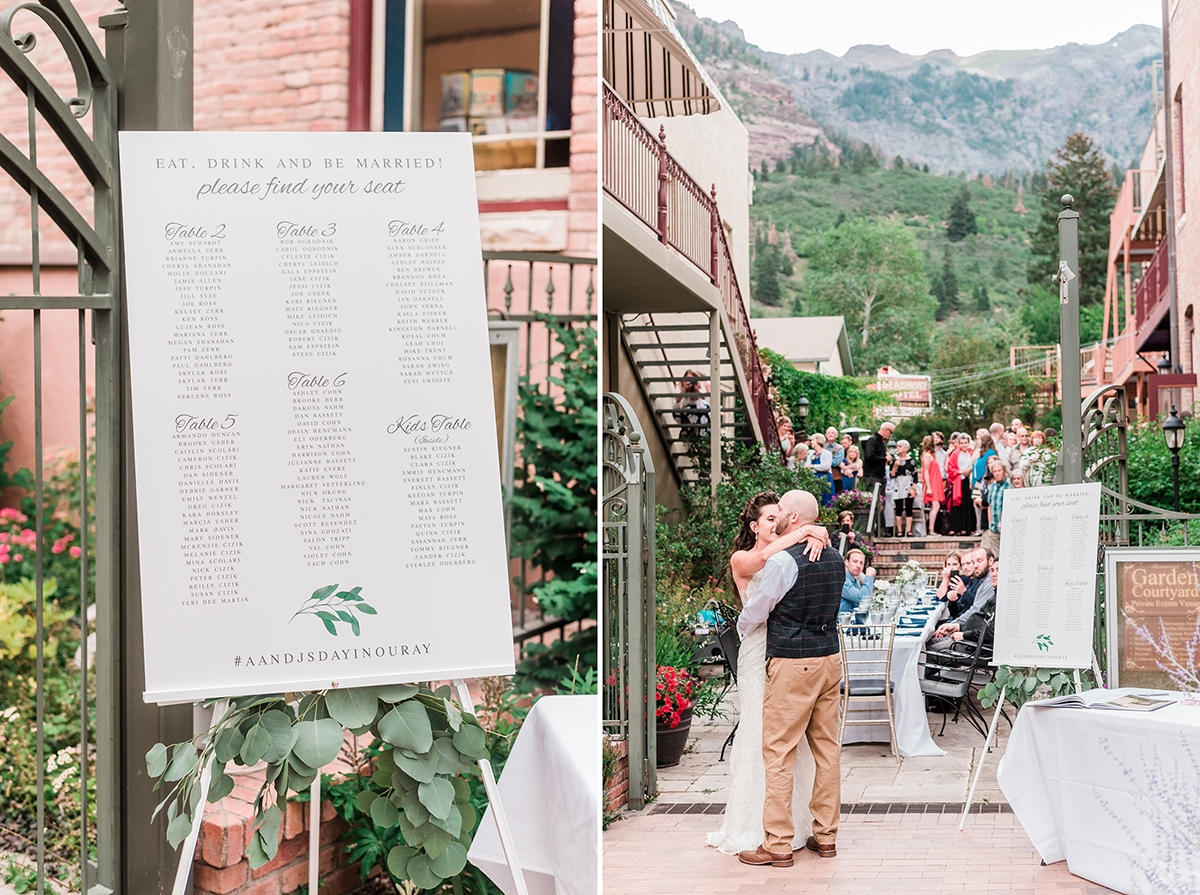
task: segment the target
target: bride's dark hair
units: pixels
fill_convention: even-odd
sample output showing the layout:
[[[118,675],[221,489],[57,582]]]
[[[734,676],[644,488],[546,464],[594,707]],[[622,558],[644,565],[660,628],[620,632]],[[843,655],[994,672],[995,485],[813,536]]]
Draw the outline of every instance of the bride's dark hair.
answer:
[[[757,522],[763,508],[773,504],[778,504],[780,498],[775,492],[767,491],[756,495],[748,501],[739,515],[739,531],[734,544],[734,552],[752,549],[758,537],[750,527],[751,523]]]

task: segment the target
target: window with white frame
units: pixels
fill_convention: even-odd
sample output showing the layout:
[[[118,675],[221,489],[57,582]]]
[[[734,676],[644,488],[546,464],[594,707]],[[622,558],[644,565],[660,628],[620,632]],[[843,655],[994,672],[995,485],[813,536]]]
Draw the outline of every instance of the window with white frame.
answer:
[[[468,131],[474,135],[476,170],[567,167],[569,162],[574,26],[574,0],[374,0],[372,91],[372,130]]]

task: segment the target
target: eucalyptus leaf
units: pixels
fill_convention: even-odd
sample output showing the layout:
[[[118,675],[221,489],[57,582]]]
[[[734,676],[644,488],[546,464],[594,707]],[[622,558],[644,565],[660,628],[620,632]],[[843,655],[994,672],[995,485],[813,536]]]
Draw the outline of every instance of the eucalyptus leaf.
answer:
[[[379,721],[380,736],[388,743],[398,748],[420,753],[428,752],[433,742],[432,729],[425,708],[417,702],[407,701],[396,706]]]
[[[470,785],[467,780],[460,777],[455,777],[450,780],[454,788],[456,801],[465,802],[469,800],[471,794]]]
[[[293,772],[302,776],[311,776],[315,774],[317,769],[310,767],[292,752],[287,758],[287,762]]]
[[[442,854],[430,861],[430,868],[432,872],[443,878],[448,878],[456,875],[464,869],[467,859],[467,849],[457,842],[452,842]]]
[[[312,772],[311,774],[303,775],[293,769],[288,780],[288,786],[293,790],[297,792],[303,792],[309,789],[316,778],[317,772]]]
[[[288,789],[292,784],[290,767],[285,761],[277,765],[280,769],[278,775],[274,780],[274,784],[277,794],[278,800],[282,801],[286,800]]]
[[[449,699],[443,699],[447,720],[449,725],[452,730],[457,731],[461,725],[462,721],[462,713]]]
[[[256,833],[261,837],[265,852],[270,857],[274,857],[278,848],[279,832],[283,819],[283,813],[278,804],[273,804],[263,811],[261,817],[261,823]]]
[[[423,845],[425,851],[431,859],[443,853],[454,839],[449,833],[431,823],[426,823],[421,829],[425,830]]]
[[[167,812],[167,820],[168,824],[175,819],[178,814],[179,809],[179,805],[178,801],[170,797],[167,801],[170,802]]]
[[[415,684],[404,683],[400,684],[388,685],[378,687],[377,692],[380,699],[388,703],[398,703],[409,699],[416,695],[419,691],[419,687]]]
[[[392,772],[388,772],[382,769],[377,769],[371,778],[372,782],[381,787],[385,788],[391,785],[392,781]]]
[[[357,688],[333,689],[326,694],[325,703],[331,717],[347,728],[359,728],[365,725],[370,725],[374,722],[378,706],[378,699],[374,686]]]
[[[442,882],[442,878],[432,871],[429,858],[423,854],[417,854],[408,861],[406,869],[408,877],[414,884],[423,889],[431,891],[436,890]]]
[[[444,830],[452,836],[457,838],[463,832],[463,819],[461,811],[457,805],[452,803],[447,814],[444,818],[431,817],[429,822],[438,827]]]
[[[178,815],[168,826],[167,835],[168,841],[172,848],[178,848],[181,843],[186,839],[192,828],[191,819],[187,813]]]
[[[234,787],[234,782],[231,776],[227,775],[222,769],[216,769],[213,773],[208,794],[207,801],[213,805],[231,793]]]
[[[447,684],[441,686],[435,690],[433,692],[436,697],[443,698],[449,698],[452,694],[452,688]]]
[[[376,768],[379,770],[385,770],[390,773],[396,770],[396,766],[393,755],[391,750],[383,750],[380,753],[376,762]]]
[[[470,773],[470,767],[461,760],[460,754],[453,744],[451,738],[442,736],[436,739],[434,743],[434,750],[438,755],[438,773],[444,775],[452,775]]]
[[[352,632],[355,636],[359,636],[361,631],[360,624],[357,618],[352,615],[349,620]]]
[[[474,829],[479,819],[478,815],[474,807],[470,803],[462,802],[457,805],[460,813],[462,833],[469,835]]]
[[[396,760],[400,770],[407,774],[419,783],[427,783],[435,778],[439,759],[437,753],[430,753],[418,758],[414,758],[401,754],[396,754]]]
[[[237,727],[230,727],[221,731],[217,738],[214,749],[217,762],[224,764],[238,756],[245,739],[243,734]]]
[[[409,878],[406,869],[408,863],[417,853],[415,849],[402,845],[397,845],[390,850],[387,857],[387,866],[389,871],[395,879],[403,880]]]
[[[293,748],[297,756],[306,764],[313,768],[321,768],[333,761],[337,756],[342,746],[344,737],[342,725],[332,718],[327,718],[322,720],[301,722],[296,725],[297,735]]]
[[[170,764],[167,768],[163,779],[168,782],[179,781],[195,768],[198,760],[198,754],[191,742],[178,744],[175,748]]]
[[[393,772],[390,783],[394,790],[402,794],[410,791],[415,792],[419,782],[405,772],[398,769]]]
[[[353,617],[348,611],[342,610],[336,610],[335,615],[344,622],[349,623],[353,622]]]
[[[1025,678],[1023,686],[1027,693],[1032,693],[1036,688],[1038,682],[1036,676],[1032,676]]]
[[[1049,681],[1051,677],[1051,671],[1044,669],[1039,669],[1036,674],[1038,681],[1044,683]]]
[[[196,812],[200,804],[201,789],[198,779],[194,778],[186,789],[189,809],[192,813]]]
[[[259,723],[270,733],[271,742],[263,757],[265,761],[272,763],[282,761],[292,749],[296,735],[291,718],[284,712],[276,710],[265,712]]]
[[[447,818],[455,796],[453,785],[446,778],[436,777],[431,782],[422,783],[418,789],[418,794],[420,801],[429,811],[432,816],[439,818]]]
[[[262,760],[272,743],[271,733],[260,723],[256,723],[246,734],[245,740],[240,751],[241,758],[246,765],[253,765]]]
[[[427,830],[432,829],[425,824],[416,825],[409,821],[407,817],[402,814],[399,820],[399,825],[403,839],[408,844],[415,847],[419,847],[423,844]]]
[[[368,615],[376,615],[377,611],[370,605],[364,602],[360,602],[356,604],[356,608],[361,612]]]
[[[246,849],[245,853],[251,868],[257,870],[272,860],[271,856],[267,854],[263,847],[260,837],[255,833]]]
[[[167,747],[163,744],[159,743],[154,745],[146,754],[147,774],[152,778],[157,778],[163,774],[167,765]]]
[[[357,794],[355,801],[359,809],[365,814],[369,815],[372,803],[380,796],[371,790],[363,790]]]
[[[488,753],[486,746],[486,735],[481,728],[471,723],[464,723],[453,736],[453,743],[456,749],[465,757],[476,760],[487,757]]]
[[[417,791],[413,790],[402,794],[401,807],[406,818],[415,826],[419,826],[431,820],[429,812],[421,802]]]
[[[372,803],[370,811],[373,822],[378,826],[385,829],[389,829],[397,825],[399,818],[399,814],[396,807],[389,798],[379,798]]]

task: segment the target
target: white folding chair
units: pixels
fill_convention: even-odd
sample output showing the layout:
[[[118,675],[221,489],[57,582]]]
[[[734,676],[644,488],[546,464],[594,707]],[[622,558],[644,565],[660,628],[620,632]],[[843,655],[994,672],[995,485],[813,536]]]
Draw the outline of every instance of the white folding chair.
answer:
[[[895,630],[894,624],[853,624],[838,627],[843,678],[841,688],[841,711],[838,737],[840,745],[844,742],[845,728],[851,725],[888,725],[891,749],[898,766],[900,762],[893,709],[893,684],[890,677],[890,672]],[[886,720],[876,717],[848,717],[853,714],[878,714],[881,699],[886,705]]]

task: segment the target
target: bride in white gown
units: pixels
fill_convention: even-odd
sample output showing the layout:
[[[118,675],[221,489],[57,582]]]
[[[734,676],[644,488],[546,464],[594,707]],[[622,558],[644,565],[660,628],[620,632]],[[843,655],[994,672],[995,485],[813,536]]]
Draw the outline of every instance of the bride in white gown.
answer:
[[[730,782],[726,807],[721,828],[707,835],[707,844],[726,854],[735,855],[740,851],[756,849],[764,841],[763,808],[765,796],[765,770],[761,748],[763,699],[765,686],[766,624],[754,629],[741,643],[737,666],[737,687],[739,707],[739,723],[729,759]],[[781,537],[774,533],[779,510],[777,494],[765,491],[749,501],[739,517],[740,530],[731,564],[743,606],[758,586],[762,570],[770,556],[803,540],[809,541],[808,549],[817,553],[828,543],[828,534],[822,526],[806,526]],[[807,741],[802,739],[796,755],[792,805],[795,828],[793,848],[803,848],[811,833],[812,817],[809,809],[815,766]]]

